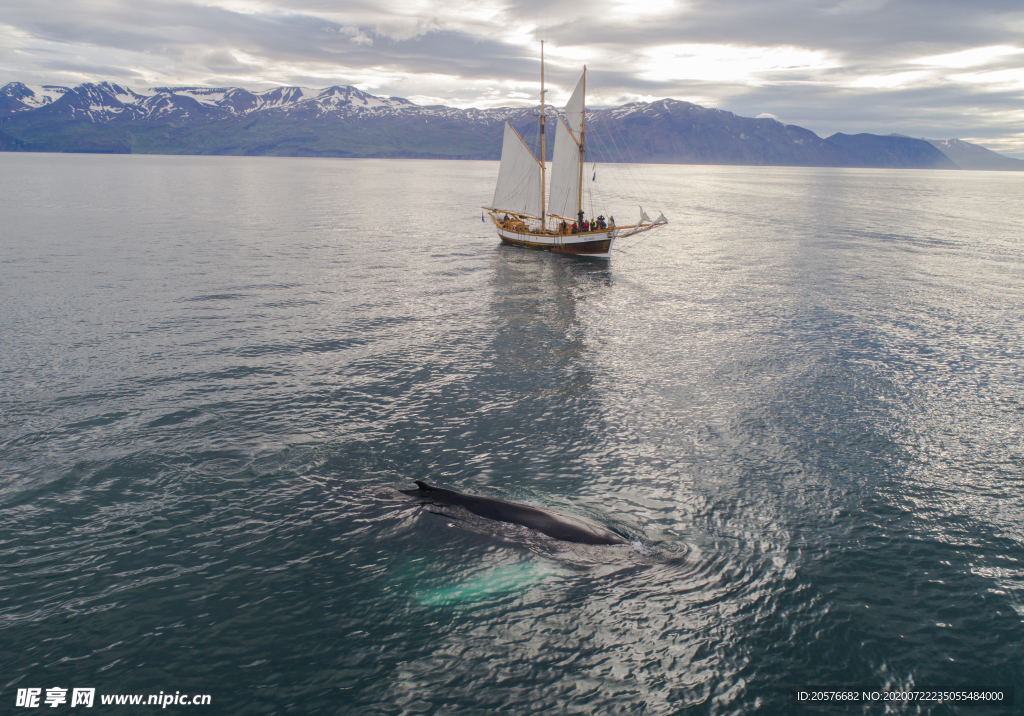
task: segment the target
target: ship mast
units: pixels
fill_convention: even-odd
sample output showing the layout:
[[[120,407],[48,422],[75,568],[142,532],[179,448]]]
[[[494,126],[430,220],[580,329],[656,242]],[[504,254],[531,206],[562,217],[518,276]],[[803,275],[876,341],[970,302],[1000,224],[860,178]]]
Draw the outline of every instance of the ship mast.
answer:
[[[579,189],[578,195],[577,216],[582,216],[582,198],[583,176],[584,160],[585,112],[586,67],[584,64],[582,81],[583,85],[583,92],[581,112],[581,118],[579,144],[579,181],[578,185]]]
[[[540,103],[540,151],[541,179],[540,187],[541,201],[541,228],[543,231],[546,227],[546,199],[545,195],[546,179],[546,146],[545,125],[544,80],[544,41],[541,39],[541,80]]]

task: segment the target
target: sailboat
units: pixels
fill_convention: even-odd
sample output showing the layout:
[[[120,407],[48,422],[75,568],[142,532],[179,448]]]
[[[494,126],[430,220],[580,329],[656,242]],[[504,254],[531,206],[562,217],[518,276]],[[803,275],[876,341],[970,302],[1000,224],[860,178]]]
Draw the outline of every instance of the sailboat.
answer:
[[[653,222],[641,208],[638,224],[617,226],[613,217],[586,217],[583,208],[584,167],[586,158],[586,66],[564,110],[565,118],[556,115],[556,133],[548,186],[545,103],[543,45],[541,41],[540,144],[540,159],[506,119],[500,166],[492,206],[481,207],[490,215],[502,242],[512,245],[586,257],[609,258],[614,241],[668,224],[663,213]]]

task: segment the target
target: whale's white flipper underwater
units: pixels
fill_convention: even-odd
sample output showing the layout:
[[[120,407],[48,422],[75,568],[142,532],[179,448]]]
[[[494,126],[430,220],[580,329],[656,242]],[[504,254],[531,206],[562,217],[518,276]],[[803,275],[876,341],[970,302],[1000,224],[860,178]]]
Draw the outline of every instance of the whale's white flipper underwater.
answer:
[[[492,569],[477,577],[451,585],[416,593],[415,597],[420,604],[435,606],[442,605],[454,605],[481,602],[507,593],[523,591],[558,573],[536,563],[518,563]]]
[[[524,526],[557,540],[588,545],[616,545],[629,544],[626,539],[604,527],[584,519],[547,510],[497,499],[471,495],[433,486],[417,480],[418,489],[400,491],[419,500],[421,504],[461,507],[478,516],[487,519]]]

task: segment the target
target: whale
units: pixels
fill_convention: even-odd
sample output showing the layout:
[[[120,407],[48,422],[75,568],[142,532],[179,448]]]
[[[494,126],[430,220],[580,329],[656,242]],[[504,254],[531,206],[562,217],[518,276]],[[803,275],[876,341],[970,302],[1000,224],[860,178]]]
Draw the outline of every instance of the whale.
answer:
[[[524,526],[557,540],[588,545],[615,545],[628,544],[627,540],[609,529],[579,517],[503,500],[467,494],[430,485],[422,481],[416,480],[417,489],[400,490],[404,494],[417,498],[421,505],[430,505],[460,507],[480,517],[490,520]]]

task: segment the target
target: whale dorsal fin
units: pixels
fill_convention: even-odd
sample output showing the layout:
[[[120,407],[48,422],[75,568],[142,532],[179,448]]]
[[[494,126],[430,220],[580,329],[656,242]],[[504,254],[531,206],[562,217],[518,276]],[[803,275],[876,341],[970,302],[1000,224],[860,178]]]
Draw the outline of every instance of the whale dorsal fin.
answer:
[[[434,487],[424,482],[419,480],[414,480],[415,483],[421,491],[440,491],[439,488]]]

